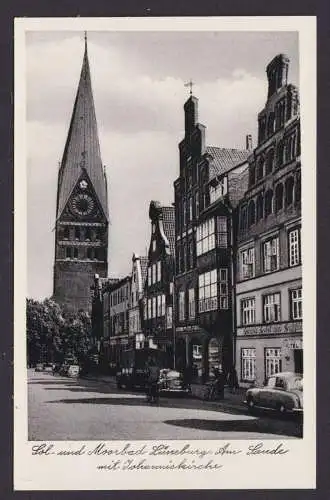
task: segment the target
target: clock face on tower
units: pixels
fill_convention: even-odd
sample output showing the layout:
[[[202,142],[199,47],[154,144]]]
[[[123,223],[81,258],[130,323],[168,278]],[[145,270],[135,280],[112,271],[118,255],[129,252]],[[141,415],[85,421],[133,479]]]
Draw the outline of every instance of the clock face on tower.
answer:
[[[71,205],[72,212],[80,216],[84,216],[89,215],[91,214],[94,208],[94,201],[92,197],[85,193],[80,193],[76,195],[72,198]]]

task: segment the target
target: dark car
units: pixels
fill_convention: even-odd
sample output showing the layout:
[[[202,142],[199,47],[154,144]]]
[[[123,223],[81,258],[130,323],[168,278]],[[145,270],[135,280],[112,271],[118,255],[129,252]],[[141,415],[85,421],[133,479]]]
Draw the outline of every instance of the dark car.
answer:
[[[245,403],[252,412],[255,408],[277,411],[282,414],[287,413],[303,413],[303,380],[302,375],[291,372],[282,372],[270,376],[263,387],[255,387],[247,389]]]

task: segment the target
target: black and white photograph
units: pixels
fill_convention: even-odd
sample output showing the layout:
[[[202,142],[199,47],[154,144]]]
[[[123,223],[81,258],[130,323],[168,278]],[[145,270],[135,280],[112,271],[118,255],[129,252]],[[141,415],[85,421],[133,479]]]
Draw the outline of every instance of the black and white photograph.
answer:
[[[181,488],[191,488],[188,473],[213,475],[207,488],[264,487],[273,467],[285,470],[284,484],[297,488],[313,483],[315,350],[313,238],[315,155],[308,133],[314,130],[315,68],[306,69],[315,48],[315,27],[312,19],[306,26],[285,18],[267,18],[268,22],[229,23],[224,19],[208,24],[167,20],[144,20],[142,27],[123,19],[101,24],[85,19],[60,24],[34,19],[17,22],[16,56],[17,88],[15,151],[21,146],[22,165],[15,160],[15,204],[18,220],[15,231],[16,273],[15,314],[20,317],[15,333],[15,427],[39,473],[37,489],[44,489],[48,466],[58,459],[63,476],[68,466],[77,468],[75,488],[87,488],[89,464],[80,465],[74,454],[97,460],[94,467],[108,470],[99,474],[98,490],[107,482],[132,481],[140,490],[138,474],[159,474],[161,487],[172,470]],[[299,478],[291,467],[300,448],[310,450],[311,469],[306,456]],[[244,465],[243,454],[248,462],[242,483],[235,486],[235,470]],[[263,464],[268,473],[256,479],[255,463]],[[311,77],[310,94],[300,91],[307,74]],[[20,471],[22,485],[27,488],[29,473]],[[165,472],[160,472],[159,457],[167,460]],[[22,66],[18,69],[18,48],[23,51]],[[63,487],[68,488],[70,479],[63,477]]]

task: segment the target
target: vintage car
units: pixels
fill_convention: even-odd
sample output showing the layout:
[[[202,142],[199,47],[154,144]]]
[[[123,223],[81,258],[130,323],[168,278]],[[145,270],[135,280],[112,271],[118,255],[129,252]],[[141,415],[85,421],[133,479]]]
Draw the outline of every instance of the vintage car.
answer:
[[[47,372],[53,372],[53,364],[47,363],[44,366],[44,371]]]
[[[303,410],[303,379],[301,374],[296,374],[292,372],[284,372],[280,373],[277,373],[269,377],[266,383],[263,387],[255,387],[247,389],[245,403],[251,412],[256,409],[274,410],[282,414],[287,413],[298,413],[302,414]]]
[[[184,386],[183,379],[181,373],[175,370],[171,369],[160,369],[159,388],[159,392],[182,393],[182,394],[190,392],[188,388]]]
[[[38,372],[42,372],[44,370],[44,366],[43,363],[38,363],[35,368],[35,371]]]
[[[71,365],[69,365],[67,371],[67,376],[70,377],[78,377],[79,375],[80,369],[79,365],[73,364]]]

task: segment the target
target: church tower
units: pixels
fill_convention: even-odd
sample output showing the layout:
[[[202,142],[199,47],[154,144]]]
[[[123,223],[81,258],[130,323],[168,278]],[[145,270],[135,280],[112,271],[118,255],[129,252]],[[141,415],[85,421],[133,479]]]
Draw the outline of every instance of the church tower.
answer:
[[[85,49],[79,83],[64,151],[58,174],[57,199],[55,233],[55,251],[53,299],[75,311],[82,309],[86,311],[91,311],[91,288],[96,273],[101,277],[107,277],[108,225],[108,208],[106,175],[102,164],[100,151],[87,48],[87,39],[85,34]]]

